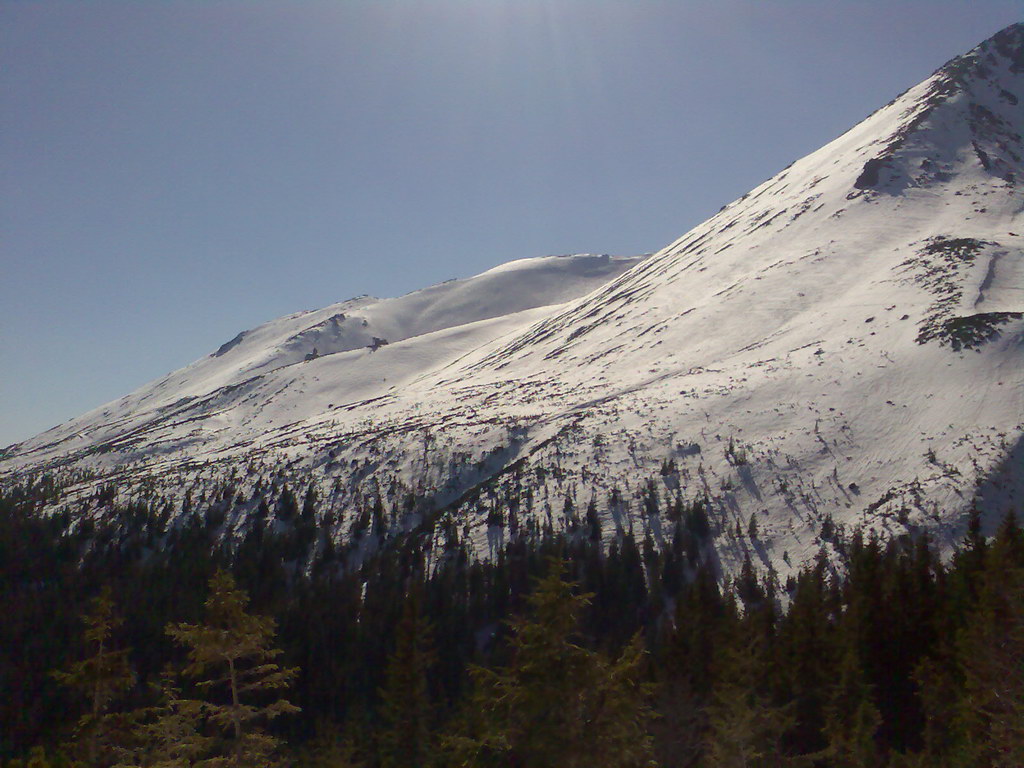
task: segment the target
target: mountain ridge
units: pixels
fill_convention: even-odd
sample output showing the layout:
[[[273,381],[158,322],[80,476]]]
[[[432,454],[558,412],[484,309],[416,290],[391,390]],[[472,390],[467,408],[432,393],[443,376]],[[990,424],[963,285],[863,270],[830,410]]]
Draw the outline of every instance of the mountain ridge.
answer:
[[[487,276],[501,284],[462,294],[446,283],[393,300],[362,299],[276,320],[240,335],[191,367],[220,370],[193,387],[180,371],[106,407],[10,448],[0,470],[8,479],[28,472],[89,470],[71,498],[88,498],[98,484],[115,480],[127,496],[154,489],[180,500],[184,487],[202,488],[242,465],[283,468],[314,483],[342,511],[384,487],[390,507],[411,491],[430,500],[394,523],[400,531],[443,513],[467,526],[478,553],[486,554],[515,533],[482,514],[479,498],[509,498],[524,481],[536,503],[524,516],[568,526],[565,499],[600,501],[606,531],[639,524],[656,539],[664,535],[663,510],[653,515],[646,494],[706,499],[712,511],[722,569],[734,572],[752,547],[732,532],[756,514],[764,534],[756,556],[779,571],[809,560],[826,544],[819,533],[827,520],[893,535],[927,529],[947,544],[959,536],[967,507],[980,503],[991,516],[1024,497],[1024,218],[1021,100],[1024,96],[1024,26],[1017,23],[960,56],[825,146],[790,165],[654,255],[633,260],[580,256],[563,292],[535,260],[513,262],[457,284],[464,288]],[[332,535],[345,540],[354,530],[343,514]],[[524,297],[544,288],[554,300],[533,304]],[[417,301],[440,296],[432,316]]]

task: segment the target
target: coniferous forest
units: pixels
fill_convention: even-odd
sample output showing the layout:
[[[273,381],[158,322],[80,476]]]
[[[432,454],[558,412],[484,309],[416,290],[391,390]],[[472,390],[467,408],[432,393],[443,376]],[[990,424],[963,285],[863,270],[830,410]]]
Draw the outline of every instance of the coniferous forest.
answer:
[[[721,583],[711,555],[712,520],[699,500],[673,509],[671,534],[659,543],[625,529],[604,536],[592,504],[569,530],[522,530],[484,563],[472,556],[459,527],[438,520],[439,536],[411,532],[373,549],[349,550],[323,542],[316,523],[323,515],[314,492],[248,500],[262,511],[243,539],[227,546],[221,531],[233,488],[205,497],[174,517],[165,504],[106,505],[102,518],[40,512],[62,492],[52,478],[7,488],[0,501],[0,762],[6,767],[87,766],[281,766],[340,768],[387,766],[702,766],[920,766],[1018,768],[1024,764],[1024,536],[1011,509],[992,538],[983,537],[977,512],[954,556],[942,560],[925,535],[883,541],[856,531],[823,530],[842,562],[824,556],[786,581],[747,562],[738,577]],[[368,537],[389,512],[371,504],[366,511]],[[755,521],[744,536],[756,540]]]

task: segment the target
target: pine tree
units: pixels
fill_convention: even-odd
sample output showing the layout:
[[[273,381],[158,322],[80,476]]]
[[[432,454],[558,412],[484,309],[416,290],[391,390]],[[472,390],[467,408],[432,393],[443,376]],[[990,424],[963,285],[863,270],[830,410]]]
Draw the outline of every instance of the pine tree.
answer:
[[[740,574],[735,581],[735,592],[748,610],[758,606],[764,601],[765,594],[759,582],[758,577],[748,553],[746,552]]]
[[[115,768],[189,768],[202,760],[214,747],[215,739],[202,733],[201,728],[206,712],[206,703],[183,698],[174,673],[168,668],[162,675],[159,684],[155,685],[158,701],[156,705],[133,712],[135,745]]]
[[[85,626],[84,640],[93,651],[88,657],[71,665],[70,669],[53,672],[53,677],[59,682],[84,696],[88,702],[88,711],[79,719],[76,729],[76,746],[91,765],[109,764],[118,745],[124,739],[125,725],[121,716],[110,712],[111,704],[132,686],[135,678],[128,658],[129,649],[114,649],[114,635],[124,621],[116,611],[110,588],[104,587],[99,596],[92,600],[90,609],[80,618]]]
[[[300,710],[285,699],[277,698],[266,704],[255,703],[261,695],[289,687],[298,672],[297,668],[282,668],[274,660],[282,651],[270,647],[277,627],[272,618],[251,615],[245,611],[248,600],[246,593],[238,588],[231,574],[218,570],[209,582],[210,592],[205,604],[205,624],[173,624],[166,631],[175,641],[188,648],[189,663],[184,670],[186,674],[198,679],[198,687],[205,692],[204,710],[209,720],[226,738],[222,759],[211,761],[209,765],[249,766],[257,764],[271,765],[280,741],[262,730],[260,723]]]
[[[301,515],[302,521],[307,524],[313,524],[315,521],[315,517],[318,500],[315,483],[310,483],[305,494],[302,506]]]
[[[746,627],[732,639],[726,639],[717,661],[717,674],[710,704],[707,711],[710,730],[706,750],[706,765],[710,768],[779,768],[793,763],[783,753],[783,736],[795,723],[791,705],[777,705],[765,687],[764,679],[767,662],[764,640]]]
[[[958,651],[964,687],[960,710],[964,734],[964,756],[976,765],[1006,768],[1024,766],[1024,538],[1013,517],[1009,515],[986,553],[982,587],[977,606],[970,616],[958,640]]]
[[[385,675],[385,683],[380,692],[381,700],[380,714],[383,725],[380,738],[381,765],[385,768],[420,768],[428,764],[430,752],[430,715],[431,707],[427,676],[429,669],[435,663],[431,644],[432,628],[421,618],[418,597],[413,593],[406,601],[402,617],[397,627],[396,648],[389,660]]]
[[[581,644],[576,636],[580,617],[589,602],[589,595],[574,594],[574,585],[564,580],[560,567],[554,566],[538,583],[528,599],[529,616],[512,620],[512,657],[508,666],[499,670],[473,669],[474,684],[459,729],[445,740],[450,764],[465,766],[528,766],[532,768],[624,768],[647,765],[653,751],[647,729],[653,713],[648,705],[649,687],[639,681],[645,653],[636,637],[615,662]]]
[[[365,763],[358,757],[358,750],[351,734],[346,733],[332,723],[322,721],[317,725],[316,734],[300,751],[295,764],[297,768],[365,768]]]
[[[294,493],[288,485],[284,485],[278,500],[276,510],[276,515],[279,520],[289,522],[293,520],[299,512],[298,503]]]
[[[794,711],[797,723],[787,742],[801,752],[814,752],[824,749],[828,743],[824,733],[826,707],[831,697],[837,668],[834,628],[832,620],[834,594],[827,584],[825,562],[820,558],[813,568],[800,573],[795,581],[788,612],[780,619],[777,642],[777,649],[774,655],[775,671],[787,693],[794,701]]]
[[[587,508],[586,512],[587,534],[590,541],[596,542],[600,542],[602,538],[602,527],[597,508],[596,498],[592,496]]]
[[[882,719],[872,699],[870,688],[864,678],[864,672],[855,649],[852,645],[847,647],[840,662],[839,677],[826,713],[826,733],[829,739],[830,765],[836,768],[873,768],[880,763],[875,736]]]

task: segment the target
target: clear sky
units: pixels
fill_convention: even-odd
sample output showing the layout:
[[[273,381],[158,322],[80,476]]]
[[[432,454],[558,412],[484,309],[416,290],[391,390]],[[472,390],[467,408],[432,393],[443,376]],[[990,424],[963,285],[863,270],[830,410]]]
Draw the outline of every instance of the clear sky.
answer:
[[[634,254],[657,250],[792,161],[827,142],[956,55],[1024,16],[1022,0],[420,0],[150,0],[41,2],[0,0],[0,446],[20,440],[110,400],[216,349],[237,332],[278,316],[364,294],[392,296],[522,257],[583,252]]]

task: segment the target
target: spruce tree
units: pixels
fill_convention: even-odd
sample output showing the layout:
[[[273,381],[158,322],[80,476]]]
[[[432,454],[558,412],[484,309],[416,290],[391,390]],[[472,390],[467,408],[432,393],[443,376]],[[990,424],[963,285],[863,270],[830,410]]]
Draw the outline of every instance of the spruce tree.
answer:
[[[384,685],[380,692],[381,699],[380,714],[383,725],[380,737],[381,765],[385,768],[420,768],[427,765],[430,753],[431,707],[427,675],[434,662],[431,640],[432,630],[420,615],[418,595],[412,594],[406,601],[396,632],[396,647],[388,662]]]
[[[794,763],[783,754],[783,737],[795,723],[792,706],[777,704],[764,683],[769,662],[764,638],[759,636],[748,619],[745,626],[731,638],[724,638],[716,663],[716,677],[710,705],[707,712],[709,729],[705,759],[708,768],[777,768]]]
[[[787,744],[800,751],[813,752],[824,749],[828,741],[824,734],[825,714],[836,676],[837,654],[833,617],[837,599],[827,583],[825,562],[820,558],[813,568],[800,573],[795,583],[788,611],[780,620],[774,657],[775,672],[788,696],[793,699],[796,726],[787,738]]]
[[[366,763],[361,761],[354,737],[329,721],[322,721],[317,724],[316,735],[306,743],[299,752],[295,764],[296,768],[365,768]]]
[[[964,736],[963,752],[965,759],[976,765],[1006,768],[1024,766],[1024,539],[1012,516],[1008,516],[991,547],[986,552],[981,595],[958,640],[958,651],[964,684],[960,715]]]
[[[198,687],[205,693],[204,711],[209,721],[224,738],[220,757],[203,764],[236,766],[271,765],[280,745],[279,740],[263,730],[260,723],[300,710],[285,699],[276,697],[276,692],[289,686],[298,673],[297,668],[282,668],[274,661],[282,652],[271,647],[277,625],[272,618],[251,615],[245,611],[248,600],[246,593],[237,587],[232,576],[219,569],[209,582],[210,592],[205,604],[205,621],[201,624],[180,623],[169,626],[166,631],[176,642],[188,648],[189,662],[183,672],[196,678]],[[261,704],[257,702],[269,693],[272,701]]]
[[[574,585],[563,579],[561,566],[553,566],[528,597],[529,615],[512,620],[511,662],[498,670],[473,669],[473,684],[459,728],[446,739],[448,763],[473,768],[485,766],[528,766],[532,768],[624,768],[647,765],[653,752],[647,728],[653,713],[648,704],[649,688],[640,681],[644,652],[637,637],[615,662],[583,645],[577,635],[578,622],[591,597],[574,593]]]
[[[133,685],[134,676],[128,657],[129,650],[114,648],[115,633],[123,623],[123,619],[116,611],[110,588],[105,586],[81,618],[85,626],[84,639],[91,651],[89,656],[71,665],[68,669],[53,672],[53,677],[59,682],[84,696],[88,703],[88,708],[78,721],[75,733],[75,749],[93,765],[110,764],[116,750],[125,737],[125,724],[120,714],[110,712],[112,703]]]
[[[158,701],[156,705],[137,710],[130,715],[134,723],[134,744],[115,768],[188,768],[200,762],[214,747],[215,738],[203,734],[201,728],[206,712],[206,704],[201,701],[187,699],[183,697],[173,672],[168,668],[162,675],[159,684],[154,685]]]
[[[828,752],[832,768],[873,768],[881,763],[875,739],[881,718],[871,696],[871,690],[864,678],[863,668],[854,647],[850,644],[841,657],[837,682],[827,709],[825,730],[829,740]]]

